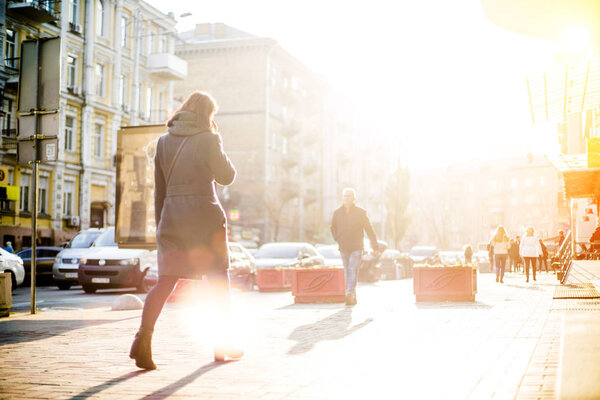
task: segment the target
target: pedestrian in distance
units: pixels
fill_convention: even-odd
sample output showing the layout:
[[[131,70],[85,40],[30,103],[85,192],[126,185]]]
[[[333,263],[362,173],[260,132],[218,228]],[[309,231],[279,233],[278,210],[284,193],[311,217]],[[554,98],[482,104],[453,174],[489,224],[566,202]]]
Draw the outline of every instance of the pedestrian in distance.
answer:
[[[467,244],[464,248],[464,252],[465,264],[471,264],[472,262],[473,250],[471,246],[472,245]]]
[[[557,240],[557,249],[560,249],[565,239],[565,234],[563,230],[559,230]]]
[[[494,272],[494,251],[493,247],[491,243],[488,243],[487,248],[488,252],[488,256],[490,267],[490,272]]]
[[[510,239],[509,244],[509,256],[510,272],[517,272],[519,268],[519,262],[520,258],[519,253],[519,244],[516,239]]]
[[[521,239],[519,235],[518,234],[515,238],[515,244],[517,248],[517,259],[516,263],[517,267],[517,270],[520,271],[524,268],[524,263],[523,259],[520,255],[519,253],[520,251],[520,247]]]
[[[539,256],[539,267],[540,273],[542,270],[542,264],[545,268],[545,272],[548,273],[548,252],[547,248],[542,239],[539,239],[540,249],[541,247],[541,253]]]
[[[3,249],[8,252],[10,253],[14,253],[14,248],[13,250],[12,243],[9,241],[7,241],[5,247]]]
[[[344,273],[346,285],[345,296],[345,301],[346,305],[354,305],[357,303],[356,292],[356,287],[358,276],[358,270],[360,266],[362,258],[364,236],[366,232],[375,255],[379,253],[379,248],[375,233],[368,218],[366,210],[355,205],[356,193],[354,189],[350,188],[345,188],[342,193],[343,197],[343,204],[334,212],[331,225],[331,232],[334,239],[338,244],[344,267]]]
[[[524,260],[524,266],[526,274],[526,282],[529,282],[529,269],[531,265],[532,271],[533,280],[536,281],[536,261],[542,252],[541,245],[540,247],[539,239],[535,236],[535,232],[533,227],[529,226],[526,230],[526,235],[522,239],[520,243],[520,255]]]
[[[504,283],[503,280],[508,253],[509,247],[509,239],[505,229],[501,224],[497,228],[495,233],[491,240],[490,245],[493,249],[494,258],[496,270],[496,282]]]
[[[158,142],[154,160],[155,178],[155,214],[157,230],[156,235],[158,251],[158,282],[147,295],[142,314],[141,325],[130,350],[130,358],[135,359],[137,367],[145,369],[155,369],[151,351],[151,339],[156,321],[168,297],[180,278],[197,280],[206,275],[211,289],[210,297],[215,304],[218,315],[216,325],[214,353],[214,361],[224,361],[226,357],[237,359],[243,357],[243,351],[234,347],[226,327],[229,316],[230,305],[228,269],[229,265],[226,216],[216,194],[215,184],[228,185],[232,183],[236,174],[235,168],[223,149],[221,137],[213,120],[218,106],[209,94],[195,90],[167,122],[168,134],[161,136]]]

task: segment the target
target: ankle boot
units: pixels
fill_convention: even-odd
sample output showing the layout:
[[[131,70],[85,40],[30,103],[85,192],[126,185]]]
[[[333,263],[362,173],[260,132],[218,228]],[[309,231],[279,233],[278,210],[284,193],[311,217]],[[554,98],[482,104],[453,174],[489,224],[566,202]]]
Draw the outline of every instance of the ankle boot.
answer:
[[[235,347],[230,343],[225,343],[221,344],[215,345],[214,350],[214,361],[221,362],[225,361],[226,357],[233,360],[237,360],[242,358],[244,354],[243,350]]]
[[[153,370],[157,368],[152,359],[151,344],[153,330],[145,329],[140,328],[140,329],[136,334],[135,338],[132,344],[129,356],[131,359],[135,359],[137,367],[149,370]]]

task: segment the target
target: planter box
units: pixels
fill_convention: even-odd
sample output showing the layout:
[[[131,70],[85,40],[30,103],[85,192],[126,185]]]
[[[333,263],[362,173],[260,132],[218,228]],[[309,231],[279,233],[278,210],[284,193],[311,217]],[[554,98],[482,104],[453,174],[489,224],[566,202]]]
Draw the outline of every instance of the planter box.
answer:
[[[293,270],[292,268],[258,268],[256,274],[256,283],[260,292],[264,292],[285,291],[290,290],[291,286]]]
[[[0,273],[0,317],[8,317],[12,306],[12,289],[11,274],[7,272],[2,272],[4,273]]]
[[[414,278],[413,282],[414,292],[417,302],[461,301],[474,301],[477,288],[477,272],[475,268],[469,267],[415,267],[413,270]]]
[[[345,302],[345,289],[344,268],[333,268],[295,269],[292,281],[292,293],[295,303],[319,303],[324,302],[328,303]]]

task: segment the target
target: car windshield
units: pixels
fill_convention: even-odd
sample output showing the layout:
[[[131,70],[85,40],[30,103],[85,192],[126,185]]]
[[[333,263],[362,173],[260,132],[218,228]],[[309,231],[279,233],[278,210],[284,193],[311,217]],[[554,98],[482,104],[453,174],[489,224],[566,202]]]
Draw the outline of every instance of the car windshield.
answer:
[[[414,248],[410,250],[410,255],[413,256],[433,256],[435,252],[434,249],[430,248]]]
[[[300,246],[295,244],[274,243],[272,244],[265,244],[254,254],[255,258],[296,258],[299,252]]]
[[[341,255],[338,248],[334,246],[330,247],[320,247],[317,249],[318,251],[323,257],[328,258],[341,258]]]
[[[67,246],[67,248],[89,248],[100,235],[102,233],[99,231],[94,231],[92,232],[81,232],[72,239]]]
[[[117,246],[117,243],[115,241],[115,233],[114,228],[110,228],[104,232],[98,237],[94,243],[95,248],[96,247],[105,246]]]

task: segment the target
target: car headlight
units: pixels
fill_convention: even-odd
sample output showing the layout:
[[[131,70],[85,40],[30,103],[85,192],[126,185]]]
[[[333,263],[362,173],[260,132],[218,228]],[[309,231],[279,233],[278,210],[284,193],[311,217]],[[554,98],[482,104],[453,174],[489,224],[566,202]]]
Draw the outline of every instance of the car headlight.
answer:
[[[124,259],[119,261],[119,264],[124,266],[128,265],[132,265],[133,266],[138,264],[139,260],[140,259],[135,258],[132,258],[128,259]]]
[[[55,256],[55,263],[61,263],[61,258],[57,256],[56,258]]]
[[[79,261],[80,264],[86,264],[87,262],[87,258],[81,258]]]

